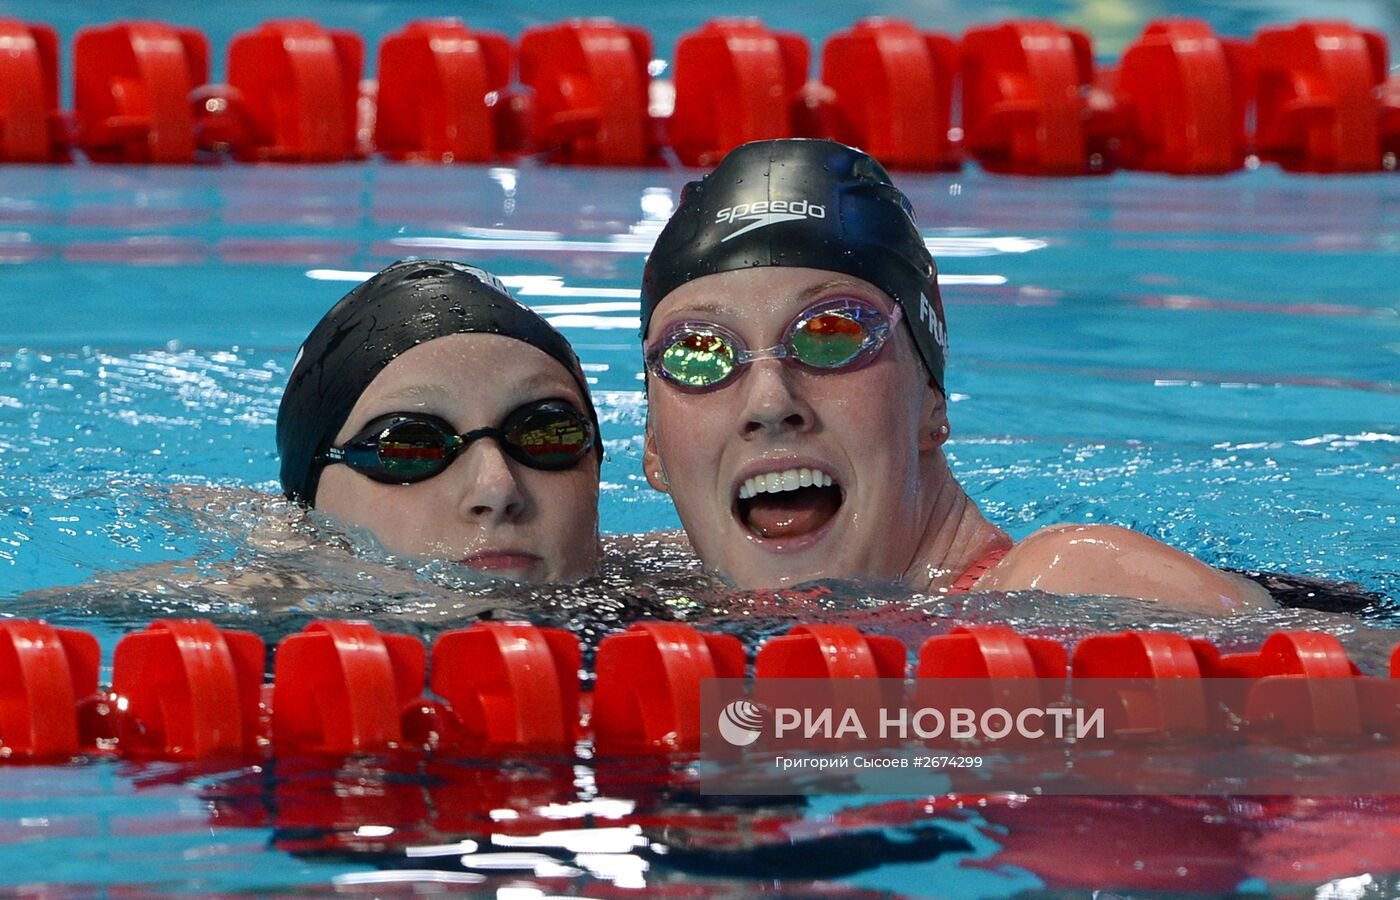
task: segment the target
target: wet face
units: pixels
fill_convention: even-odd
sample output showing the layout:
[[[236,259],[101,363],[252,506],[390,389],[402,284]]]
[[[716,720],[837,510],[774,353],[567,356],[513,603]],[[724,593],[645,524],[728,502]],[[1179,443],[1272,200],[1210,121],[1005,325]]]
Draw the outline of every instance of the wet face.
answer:
[[[912,562],[921,542],[930,505],[928,472],[944,438],[945,410],[902,324],[871,364],[852,372],[817,373],[778,359],[762,359],[743,367],[742,374],[710,393],[687,393],[661,377],[649,376],[649,419],[644,463],[652,485],[671,494],[688,537],[702,559],[742,589],[770,588],[824,578],[898,581]],[[791,321],[810,306],[843,296],[864,300],[890,315],[895,303],[874,285],[847,275],[805,268],[762,267],[708,276],[689,282],[668,295],[650,324],[647,338],[652,341],[678,322],[705,321],[736,333],[752,350],[778,345]]]
[[[507,455],[495,439],[484,438],[471,443],[441,474],[409,485],[380,483],[344,464],[327,465],[321,475],[315,506],[341,523],[370,530],[389,552],[416,558],[452,560],[501,578],[529,582],[573,581],[590,574],[597,562],[598,469],[592,452],[574,467],[560,471],[533,470]],[[500,425],[509,413],[527,403],[549,399],[564,400],[582,412],[586,409],[578,385],[561,364],[535,347],[495,334],[458,334],[439,338],[410,349],[389,363],[362,394],[334,442],[338,447],[361,433],[372,420],[393,413],[431,415],[448,423],[457,433]]]

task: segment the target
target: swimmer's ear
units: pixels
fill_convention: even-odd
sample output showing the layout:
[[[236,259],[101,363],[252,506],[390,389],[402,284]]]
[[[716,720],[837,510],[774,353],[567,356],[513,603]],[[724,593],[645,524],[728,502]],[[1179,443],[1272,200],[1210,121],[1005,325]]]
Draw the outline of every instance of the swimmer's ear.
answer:
[[[659,492],[669,493],[669,484],[664,471],[656,445],[654,434],[649,418],[645,430],[643,457],[644,473],[650,485]]]
[[[942,392],[930,385],[925,388],[922,409],[919,448],[921,452],[928,452],[940,447],[947,441],[950,434],[950,428],[947,416],[947,402]]]

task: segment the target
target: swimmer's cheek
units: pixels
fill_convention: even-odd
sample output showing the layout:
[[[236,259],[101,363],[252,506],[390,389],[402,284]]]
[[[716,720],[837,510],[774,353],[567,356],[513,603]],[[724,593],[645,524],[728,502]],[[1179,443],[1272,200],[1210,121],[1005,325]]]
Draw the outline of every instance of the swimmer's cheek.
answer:
[[[1164,603],[1183,610],[1208,614],[1228,613],[1272,606],[1266,591],[1256,585],[1214,569],[1184,553],[1147,536],[1127,529],[1109,525],[1062,525],[1045,528],[1020,542],[1000,563],[977,583],[976,591],[1034,589],[1062,595],[1104,595],[1128,597]]]

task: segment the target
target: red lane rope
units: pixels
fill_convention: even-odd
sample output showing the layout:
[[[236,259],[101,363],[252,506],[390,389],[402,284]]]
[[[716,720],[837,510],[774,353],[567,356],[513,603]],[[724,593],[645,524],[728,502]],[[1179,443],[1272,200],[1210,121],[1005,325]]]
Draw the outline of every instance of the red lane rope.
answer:
[[[750,669],[739,640],[672,622],[641,622],[599,643],[591,692],[580,693],[578,640],[568,632],[516,622],[489,622],[442,634],[429,650],[414,636],[383,633],[367,622],[317,621],[278,644],[272,683],[263,684],[267,653],[260,637],[197,620],[160,620],[117,643],[111,688],[99,689],[97,640],[85,632],[34,621],[0,620],[0,760],[53,760],[105,749],[130,757],[192,760],[234,754],[379,752],[414,748],[486,753],[520,750],[566,752],[586,737],[600,754],[690,753],[700,749],[702,684],[705,679],[743,679]],[[1365,678],[1333,635],[1310,632],[1276,632],[1255,651],[1223,654],[1211,642],[1153,631],[1086,637],[1071,649],[1051,639],[1022,636],[1008,626],[961,627],[924,640],[911,673],[906,646],[894,637],[865,634],[848,625],[801,624],[759,648],[751,667],[754,679],[913,679],[923,689],[956,678],[960,690],[1042,704],[1064,686],[1065,679],[1135,679],[1169,687],[1128,691],[1111,703],[1120,726],[1200,730],[1213,715],[1197,694],[1181,690],[1181,679],[1249,679],[1238,713],[1343,734],[1400,733],[1400,645],[1393,652],[1389,679]],[[1309,687],[1318,678],[1331,685],[1325,692]]]
[[[79,29],[72,46],[74,109],[59,109],[60,47],[51,26],[3,19],[0,38],[10,50],[0,61],[0,162],[64,162],[79,152],[95,162],[178,163],[217,161],[335,162],[373,155],[410,162],[507,162],[529,153],[563,164],[708,166],[743,141],[787,137],[827,137],[860,146],[894,168],[952,171],[971,161],[992,172],[1038,175],[1095,174],[1120,168],[1187,174],[1220,174],[1264,161],[1303,172],[1364,172],[1395,168],[1400,148],[1400,76],[1389,76],[1385,36],[1333,20],[1263,28],[1250,39],[1220,37],[1201,19],[1154,20],[1114,64],[1098,63],[1088,33],[1045,20],[1013,20],[972,29],[959,37],[920,30],[905,21],[866,19],[826,40],[813,76],[813,49],[802,35],[771,30],[756,19],[716,19],[679,38],[667,83],[653,77],[653,42],[643,29],[593,18],[527,29],[515,40],[448,20],[414,21],[382,40],[375,62],[376,81],[367,81],[363,38],[307,20],[272,20],[235,36],[227,49],[226,83],[210,83],[208,39],[198,31],[154,21],[124,22]]]

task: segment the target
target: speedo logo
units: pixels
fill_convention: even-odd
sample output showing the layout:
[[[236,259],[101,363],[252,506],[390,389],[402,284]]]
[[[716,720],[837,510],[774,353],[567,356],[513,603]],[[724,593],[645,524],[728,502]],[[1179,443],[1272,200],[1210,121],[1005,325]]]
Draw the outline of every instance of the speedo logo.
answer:
[[[737,205],[718,210],[715,219],[716,224],[744,222],[750,223],[722,238],[724,242],[769,225],[806,219],[826,219],[826,206],[803,200],[772,200]]]

